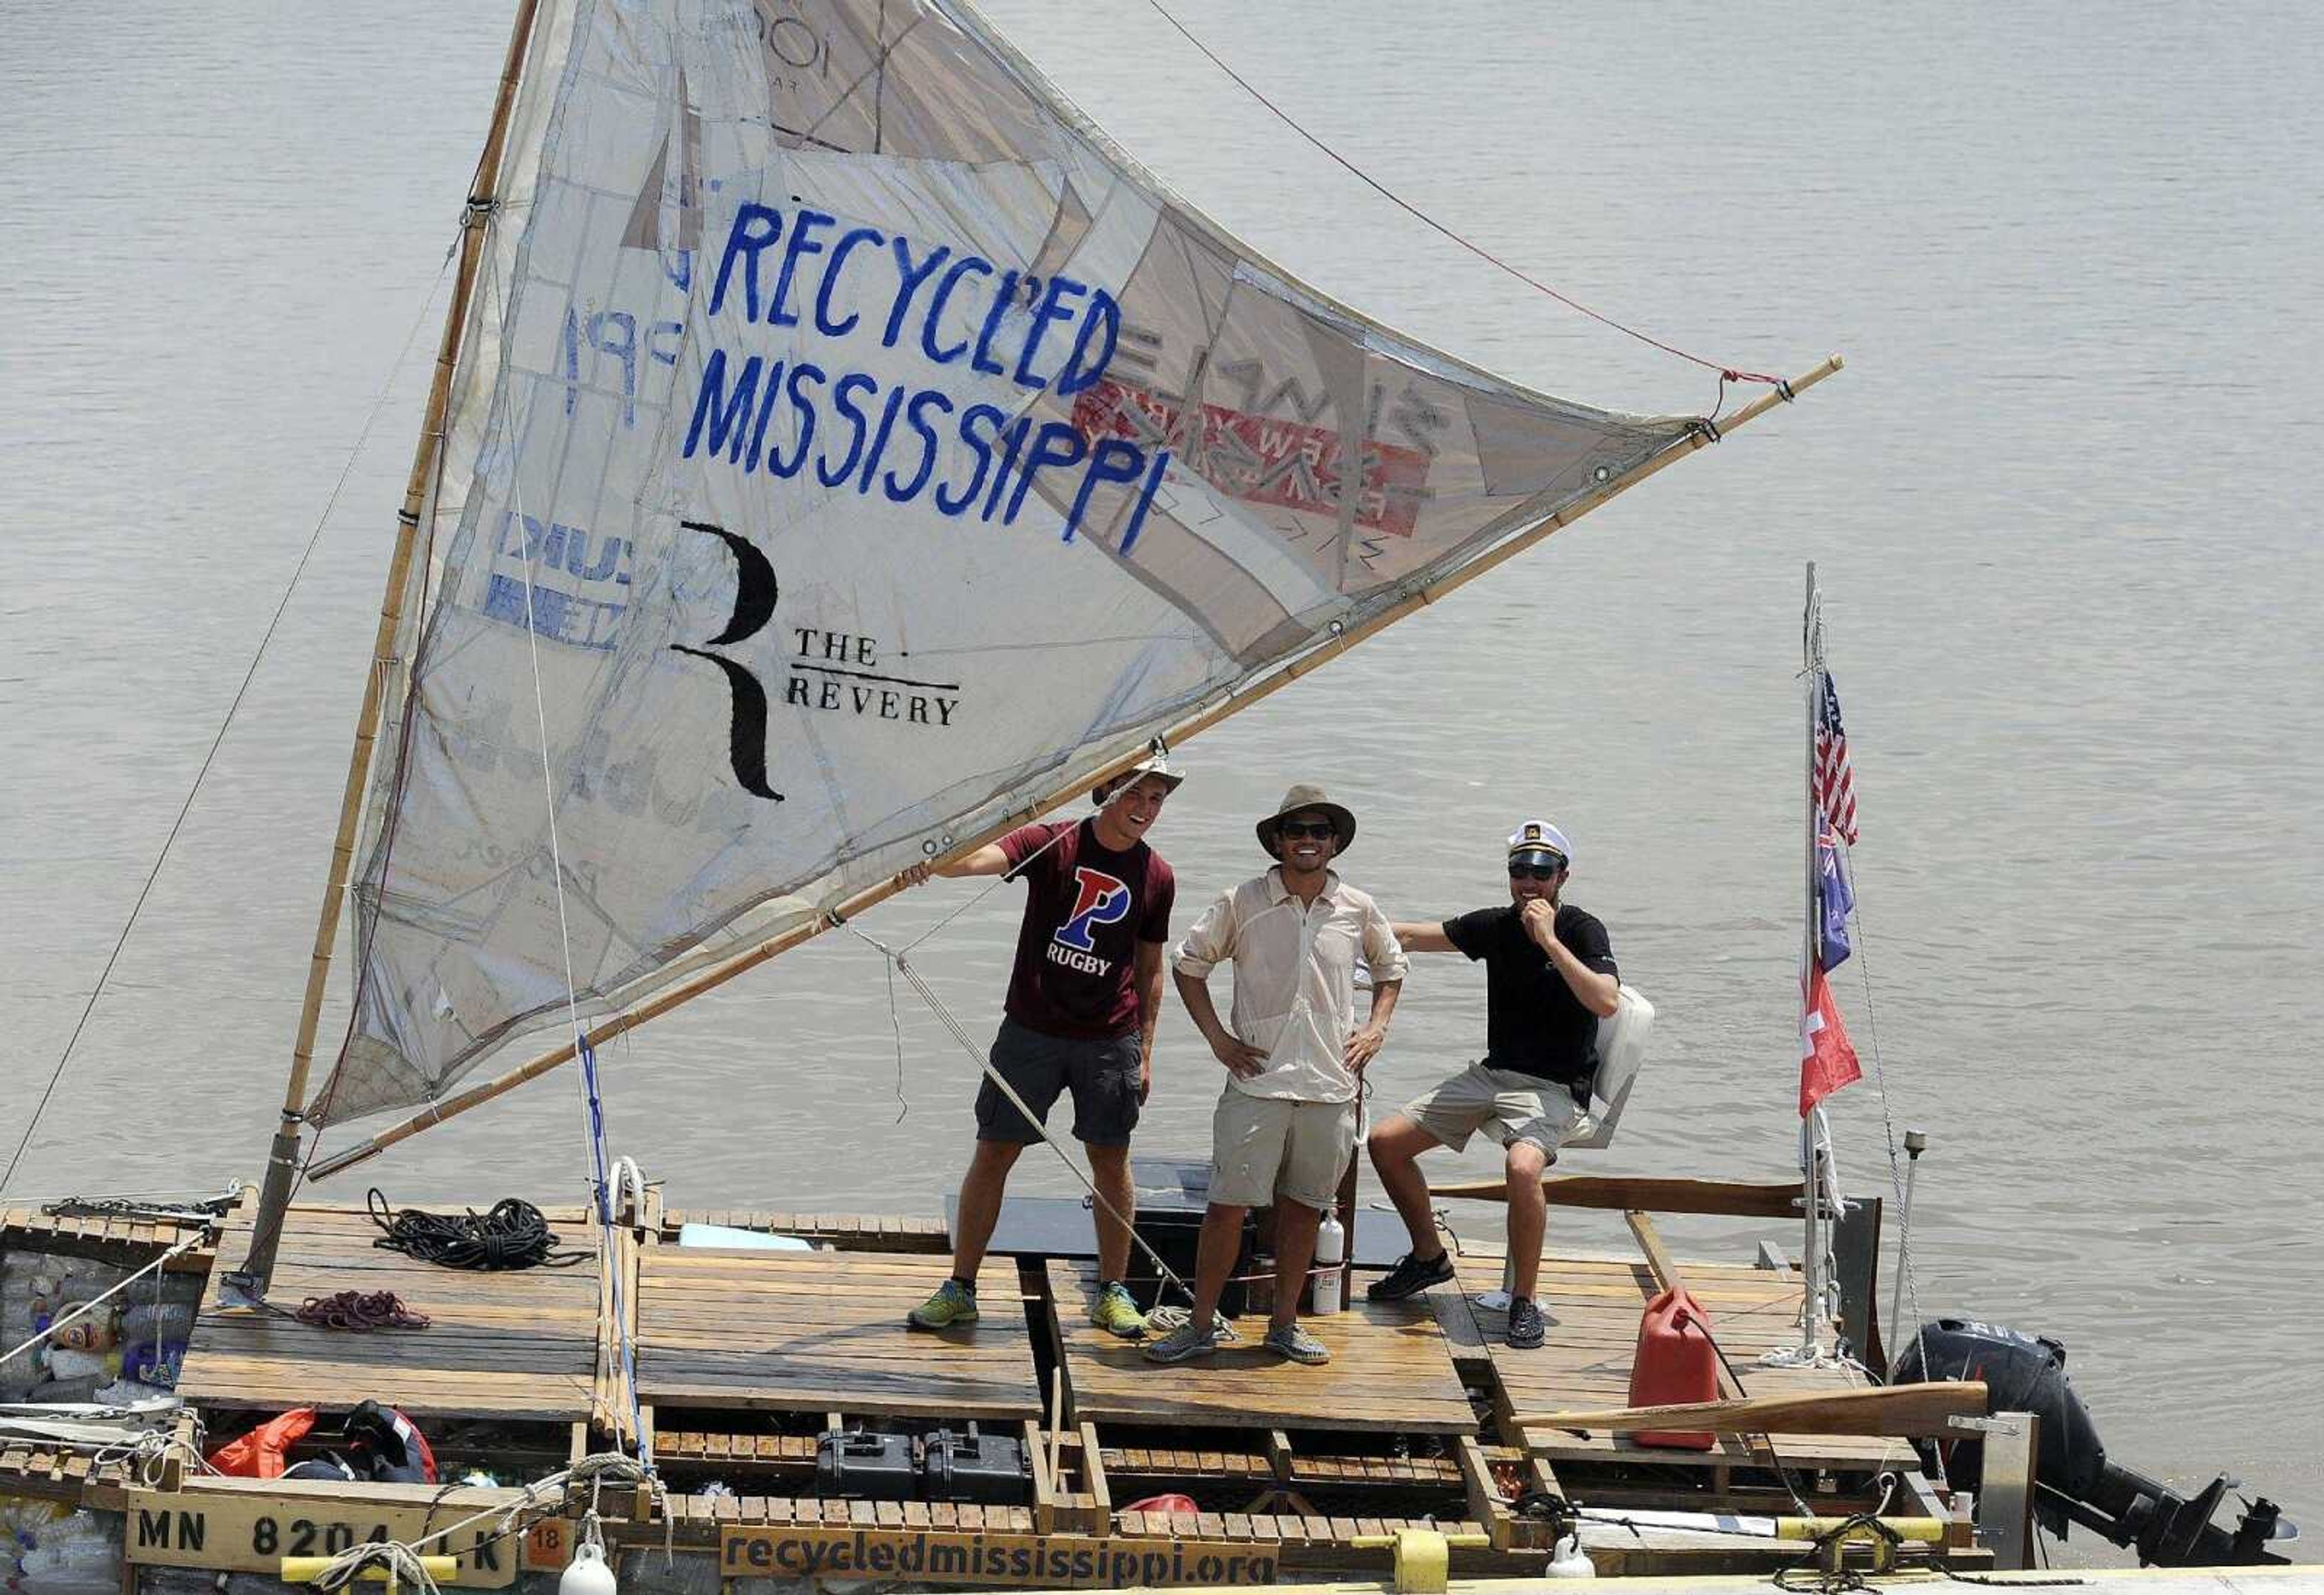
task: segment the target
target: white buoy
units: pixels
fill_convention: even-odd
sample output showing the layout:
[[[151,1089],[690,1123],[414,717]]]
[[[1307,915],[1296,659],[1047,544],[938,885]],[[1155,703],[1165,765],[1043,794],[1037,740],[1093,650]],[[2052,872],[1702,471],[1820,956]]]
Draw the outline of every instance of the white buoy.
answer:
[[[1557,1541],[1546,1570],[1547,1577],[1561,1579],[1595,1577],[1594,1563],[1581,1550],[1577,1533],[1563,1536]]]
[[[559,1595],[617,1595],[617,1581],[613,1571],[607,1563],[604,1547],[595,1542],[586,1542],[576,1546],[572,1559],[559,1579]]]

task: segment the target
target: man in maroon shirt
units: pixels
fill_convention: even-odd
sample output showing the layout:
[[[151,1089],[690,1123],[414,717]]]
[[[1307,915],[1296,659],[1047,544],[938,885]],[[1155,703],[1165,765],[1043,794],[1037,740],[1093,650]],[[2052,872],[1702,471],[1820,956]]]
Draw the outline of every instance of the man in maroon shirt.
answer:
[[[1104,1202],[1095,1212],[1100,1286],[1090,1308],[1091,1321],[1127,1339],[1143,1333],[1144,1319],[1124,1285],[1134,1200],[1128,1143],[1148,1094],[1175,882],[1171,868],[1142,839],[1183,775],[1156,753],[1093,793],[1100,810],[1087,820],[1028,825],[945,866],[918,865],[901,873],[902,884],[916,885],[936,873],[948,878],[1004,874],[1027,880],[1028,890],[1002,1022],[990,1061],[1042,1125],[1059,1093],[1070,1090],[1074,1108],[1073,1133],[1086,1148],[1093,1183]],[[907,1319],[911,1327],[939,1330],[976,1320],[975,1279],[1000,1212],[1008,1175],[1025,1147],[1041,1139],[1040,1129],[987,1076],[977,1099],[978,1144],[959,1193],[953,1277]]]

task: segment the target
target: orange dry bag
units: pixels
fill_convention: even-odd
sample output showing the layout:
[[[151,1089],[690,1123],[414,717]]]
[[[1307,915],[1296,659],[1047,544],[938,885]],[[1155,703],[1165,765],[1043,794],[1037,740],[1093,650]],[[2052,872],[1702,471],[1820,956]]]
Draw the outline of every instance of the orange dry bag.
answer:
[[[1707,1313],[1682,1288],[1673,1288],[1653,1297],[1643,1315],[1630,1379],[1628,1401],[1632,1407],[1710,1401],[1718,1399],[1717,1356]],[[1709,1432],[1646,1431],[1632,1437],[1640,1445],[1710,1451],[1717,1438]]]

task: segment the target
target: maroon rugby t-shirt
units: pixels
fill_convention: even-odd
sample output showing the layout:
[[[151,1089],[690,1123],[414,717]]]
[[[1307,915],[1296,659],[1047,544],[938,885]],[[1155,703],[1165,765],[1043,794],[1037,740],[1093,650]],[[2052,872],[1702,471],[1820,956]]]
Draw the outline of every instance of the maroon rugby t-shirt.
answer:
[[[1176,883],[1170,866],[1142,841],[1120,853],[1101,844],[1091,821],[1027,825],[1000,841],[1012,874],[1027,880],[1028,896],[1005,1010],[1019,1023],[1047,1035],[1079,1038],[1109,1038],[1139,1028],[1139,1014],[1133,975],[1137,942],[1167,943]]]

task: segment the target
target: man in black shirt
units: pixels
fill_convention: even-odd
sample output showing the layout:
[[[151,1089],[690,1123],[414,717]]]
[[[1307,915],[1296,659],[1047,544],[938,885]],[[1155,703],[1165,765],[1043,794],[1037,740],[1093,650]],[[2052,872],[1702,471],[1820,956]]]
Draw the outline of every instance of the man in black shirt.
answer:
[[[1371,1300],[1399,1300],[1453,1277],[1453,1267],[1436,1234],[1427,1186],[1415,1159],[1438,1145],[1462,1150],[1477,1129],[1487,1129],[1506,1149],[1509,1249],[1516,1268],[1507,1339],[1514,1348],[1540,1346],[1545,1325],[1534,1298],[1546,1222],[1542,1176],[1562,1143],[1580,1129],[1597,1063],[1596,1028],[1618,1005],[1618,974],[1605,928],[1591,914],[1558,901],[1572,852],[1563,834],[1545,820],[1528,820],[1508,839],[1511,905],[1473,911],[1440,923],[1395,924],[1396,936],[1407,952],[1457,951],[1487,963],[1488,1054],[1378,1125],[1368,1139],[1370,1159],[1411,1235],[1411,1250],[1388,1275],[1368,1287]]]

